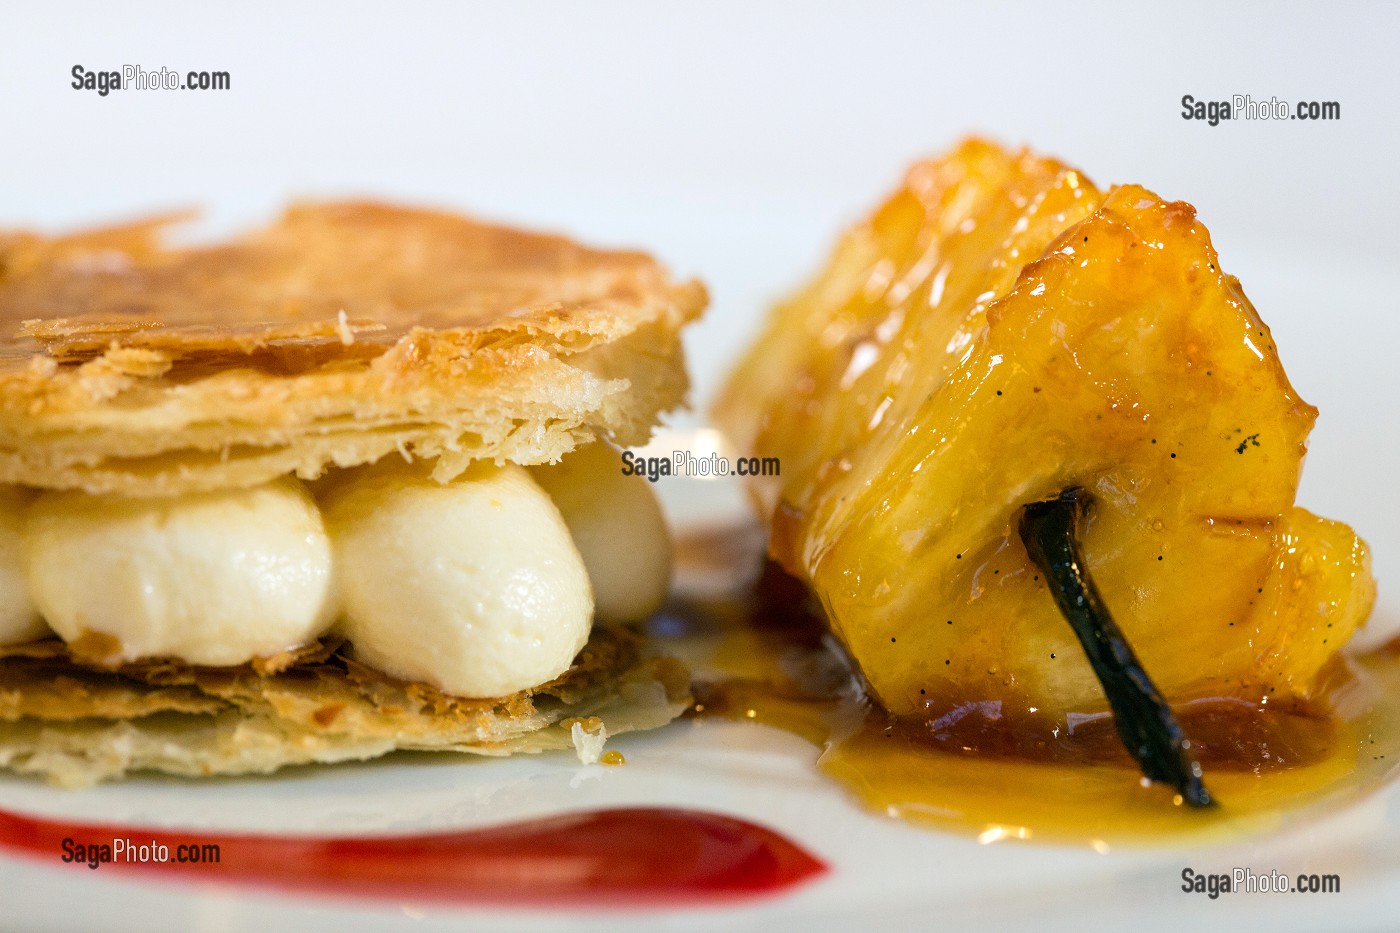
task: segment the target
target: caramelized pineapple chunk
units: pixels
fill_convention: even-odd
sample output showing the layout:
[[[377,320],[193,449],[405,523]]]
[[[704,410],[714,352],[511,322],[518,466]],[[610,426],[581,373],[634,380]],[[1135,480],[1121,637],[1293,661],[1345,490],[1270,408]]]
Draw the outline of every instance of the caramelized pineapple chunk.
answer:
[[[813,589],[879,702],[895,715],[942,716],[973,702],[1000,701],[1009,716],[1031,708],[1050,716],[1105,710],[1103,692],[1016,531],[1024,505],[1082,486],[1097,502],[1081,540],[1087,563],[1120,627],[1168,703],[1220,697],[1274,703],[1311,697],[1328,662],[1368,615],[1375,594],[1366,545],[1348,528],[1293,506],[1307,437],[1317,413],[1291,389],[1267,329],[1233,277],[1226,275],[1193,208],[1130,185],[1103,192],[1063,164],[972,140],[944,159],[915,166],[898,192],[842,241],[823,275],[778,310],[721,397],[716,414],[742,447],[782,461],[782,476],[754,490],[772,524],[771,554]]]

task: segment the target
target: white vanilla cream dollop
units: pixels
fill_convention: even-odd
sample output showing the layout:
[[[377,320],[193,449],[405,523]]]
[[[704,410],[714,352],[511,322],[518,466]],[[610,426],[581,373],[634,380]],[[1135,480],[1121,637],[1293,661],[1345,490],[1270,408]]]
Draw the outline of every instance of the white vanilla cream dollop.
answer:
[[[92,634],[116,639],[120,660],[170,656],[198,665],[234,665],[309,642],[324,632],[336,616],[331,548],[317,506],[303,486],[290,478],[249,489],[141,499],[53,491],[39,495],[29,506],[25,560],[31,596],[51,627],[69,643]]]
[[[556,506],[522,467],[475,464],[451,483],[441,484],[411,465],[384,464],[336,482],[322,500],[338,563],[345,611],[341,626],[358,660],[393,676],[432,684],[449,693],[467,697],[496,697],[537,686],[565,672],[589,637],[594,603],[584,563]]]
[[[660,608],[667,595],[671,579],[672,555],[668,531],[659,505],[645,477],[623,475],[619,450],[601,441],[566,455],[558,464],[530,468],[534,476],[558,507],[585,562],[592,585],[598,618],[628,622],[643,619]]]
[[[23,552],[23,535],[26,500],[21,491],[13,486],[0,487],[0,645],[20,644],[41,638],[48,634],[49,630],[30,597],[24,569]]]

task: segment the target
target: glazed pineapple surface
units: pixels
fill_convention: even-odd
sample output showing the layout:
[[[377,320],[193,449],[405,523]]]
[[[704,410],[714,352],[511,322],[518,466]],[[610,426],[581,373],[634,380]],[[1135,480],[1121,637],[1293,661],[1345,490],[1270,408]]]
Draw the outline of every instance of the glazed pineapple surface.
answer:
[[[741,448],[781,459],[782,473],[754,489],[771,526],[771,555],[810,587],[880,703],[892,713],[936,722],[974,710],[983,718],[1054,720],[1107,710],[1102,689],[1016,532],[1023,506],[1077,485],[1095,500],[1081,543],[1087,564],[1116,620],[1165,698],[1174,705],[1219,699],[1306,708],[1328,676],[1329,663],[1370,611],[1374,590],[1366,545],[1348,528],[1293,505],[1314,411],[1291,388],[1267,329],[1233,277],[1225,274],[1194,208],[1131,185],[1104,191],[1059,162],[970,140],[943,159],[915,165],[898,191],[844,238],[818,278],[777,310],[722,395],[716,413]]]

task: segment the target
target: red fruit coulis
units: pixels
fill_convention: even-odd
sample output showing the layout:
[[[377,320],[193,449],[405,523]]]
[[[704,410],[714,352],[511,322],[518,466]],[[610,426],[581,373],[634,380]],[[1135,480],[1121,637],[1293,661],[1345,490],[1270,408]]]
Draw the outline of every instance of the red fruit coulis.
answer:
[[[351,837],[249,834],[78,823],[0,811],[0,849],[32,857],[66,870],[89,872],[86,860],[62,861],[77,846],[110,846],[118,837],[133,844],[167,847],[170,861],[124,861],[124,854],[97,866],[100,870],[318,894],[471,905],[564,906],[662,906],[727,902],[784,891],[827,871],[824,863],[780,834],[741,819],[709,812],[664,808],[628,808],[570,814],[480,829],[401,835]],[[193,864],[177,861],[177,847],[218,845],[218,861]]]

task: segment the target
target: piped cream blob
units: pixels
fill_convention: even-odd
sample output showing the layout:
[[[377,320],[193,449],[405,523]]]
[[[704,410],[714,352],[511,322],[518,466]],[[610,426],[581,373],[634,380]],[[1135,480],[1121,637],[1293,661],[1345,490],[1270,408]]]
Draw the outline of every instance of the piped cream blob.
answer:
[[[585,563],[592,585],[599,619],[627,621],[642,620],[660,608],[667,595],[671,579],[672,549],[663,514],[648,482],[643,477],[623,475],[619,450],[601,441],[568,454],[557,464],[530,468],[533,475],[559,508]]]
[[[359,661],[397,677],[432,684],[447,693],[478,698],[502,696],[545,683],[566,671],[589,637],[594,603],[585,566],[555,505],[522,467],[475,464],[451,483],[439,484],[415,466],[382,464],[337,482],[324,496],[323,505],[341,575],[345,609],[342,627]]]
[[[45,637],[51,633],[30,597],[24,569],[23,552],[23,535],[26,498],[20,490],[11,486],[0,487],[0,645],[20,644]]]
[[[112,661],[171,656],[196,665],[235,665],[309,642],[325,632],[336,616],[330,543],[315,503],[300,482],[285,478],[253,488],[162,498],[130,498],[74,492],[46,492],[29,505],[25,560],[30,593],[49,625],[64,639]]]

